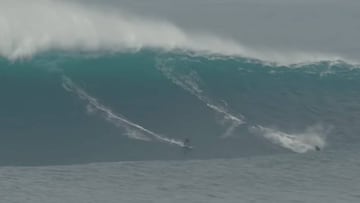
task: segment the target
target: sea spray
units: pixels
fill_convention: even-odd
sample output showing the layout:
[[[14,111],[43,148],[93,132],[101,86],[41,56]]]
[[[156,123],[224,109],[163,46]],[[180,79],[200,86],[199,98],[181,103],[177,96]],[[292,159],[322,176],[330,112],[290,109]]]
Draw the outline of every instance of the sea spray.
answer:
[[[258,125],[249,127],[249,131],[253,133],[264,137],[269,140],[273,143],[298,153],[304,153],[310,151],[318,150],[323,149],[326,145],[325,139],[327,134],[329,133],[329,129],[327,129],[319,125],[312,126],[307,128],[305,132],[297,133],[287,133],[277,130]]]
[[[20,0],[16,1],[2,0],[0,8],[0,56],[15,60],[32,57],[37,54],[56,50],[70,52],[74,51],[89,52],[105,51],[110,52],[136,51],[151,48],[160,49],[165,51],[174,50],[181,50],[204,54],[243,57],[262,60],[276,64],[291,64],[332,60],[346,60],[341,57],[332,54],[322,53],[312,53],[296,51],[290,52],[284,52],[266,51],[245,46],[239,42],[209,33],[202,32],[198,33],[183,29],[165,20],[152,20],[148,17],[132,14],[121,8],[113,9],[104,9],[91,7],[82,3],[77,3],[65,1],[37,0]]]

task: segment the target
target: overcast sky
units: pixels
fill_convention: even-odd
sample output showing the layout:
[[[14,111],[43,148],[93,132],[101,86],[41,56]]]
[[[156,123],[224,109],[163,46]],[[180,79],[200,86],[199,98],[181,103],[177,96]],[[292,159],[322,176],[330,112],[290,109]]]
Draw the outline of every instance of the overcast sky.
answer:
[[[360,0],[354,0],[237,0],[120,0],[75,0],[87,5],[91,5],[99,7],[110,7],[113,9],[121,8],[122,10],[129,11],[138,15],[170,21],[176,25],[187,30],[205,31],[226,37],[234,39],[245,45],[257,48],[264,48],[284,51],[288,50],[303,51],[317,51],[327,53],[332,53],[358,60],[360,57],[360,40],[358,40],[360,33]]]

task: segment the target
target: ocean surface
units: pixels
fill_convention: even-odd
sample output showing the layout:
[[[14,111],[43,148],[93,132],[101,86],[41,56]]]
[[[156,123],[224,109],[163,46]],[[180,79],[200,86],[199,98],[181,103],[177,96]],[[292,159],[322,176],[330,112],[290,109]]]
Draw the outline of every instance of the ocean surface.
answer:
[[[360,198],[359,193],[360,186],[359,169],[360,163],[355,152],[330,150],[322,153],[257,156],[235,159],[190,160],[174,161],[150,161],[107,163],[98,163],[79,165],[36,167],[0,167],[1,202],[47,202],[51,203],[74,202],[94,203],[99,202],[129,202],[133,203],[154,202],[158,203],[167,202],[226,202],[230,203],[247,202],[317,202],[321,203],[332,202],[358,202]]]
[[[130,14],[58,1],[2,1],[0,7],[0,202],[20,203],[29,202],[40,203],[143,202],[265,202],[283,203],[292,202],[360,202],[360,148],[360,63],[334,54],[307,52],[279,52],[270,48],[264,49],[246,47],[235,41],[204,33],[184,30],[166,21],[154,20]]]

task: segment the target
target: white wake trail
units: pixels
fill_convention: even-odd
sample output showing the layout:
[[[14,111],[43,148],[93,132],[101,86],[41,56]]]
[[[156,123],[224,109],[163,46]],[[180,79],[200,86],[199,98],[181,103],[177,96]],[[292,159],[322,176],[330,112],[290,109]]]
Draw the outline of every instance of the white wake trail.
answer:
[[[200,80],[199,79],[196,74],[196,72],[192,72],[188,75],[184,74],[178,74],[174,72],[173,68],[168,64],[163,61],[158,60],[156,66],[159,71],[163,73],[164,76],[170,80],[175,84],[188,92],[194,96],[199,100],[205,104],[208,108],[217,113],[223,116],[223,120],[230,122],[230,126],[222,136],[225,138],[231,136],[233,131],[239,126],[246,123],[243,116],[237,117],[230,113],[225,107],[215,103],[203,93],[203,90],[199,86],[196,81]]]
[[[115,114],[111,109],[103,105],[97,101],[97,99],[87,94],[84,90],[79,87],[67,76],[63,75],[62,78],[62,85],[67,92],[72,92],[82,100],[88,102],[87,110],[90,113],[100,112],[103,117],[108,121],[112,123],[116,126],[125,128],[129,137],[133,139],[138,139],[148,141],[151,139],[145,135],[149,135],[159,141],[180,146],[180,147],[184,147],[184,142],[180,141],[160,135],[145,128],[127,119],[123,116],[119,114]]]

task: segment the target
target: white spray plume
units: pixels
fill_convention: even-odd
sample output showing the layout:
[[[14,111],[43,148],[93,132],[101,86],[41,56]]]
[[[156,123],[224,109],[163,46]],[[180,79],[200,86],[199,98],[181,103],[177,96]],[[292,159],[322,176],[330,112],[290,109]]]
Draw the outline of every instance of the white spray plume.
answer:
[[[71,51],[116,51],[138,50],[144,48],[153,48],[167,50],[179,50],[195,52],[203,54],[217,54],[221,55],[247,57],[284,65],[289,64],[327,60],[342,60],[341,58],[328,55],[312,53],[286,53],[282,54],[271,51],[256,51],[241,45],[235,41],[222,39],[209,34],[192,33],[183,30],[168,22],[151,20],[144,17],[137,17],[121,11],[107,11],[69,2],[45,0],[0,0],[0,56],[13,60],[21,58],[28,58],[40,52],[45,52],[50,50]]]
[[[259,126],[253,126],[249,128],[250,132],[260,135],[269,140],[273,143],[298,153],[304,153],[309,151],[316,150],[324,148],[326,144],[325,140],[326,136],[331,129],[329,128],[325,128],[320,125],[313,126],[306,129],[305,132],[301,133],[292,134],[269,128],[258,125]]]

